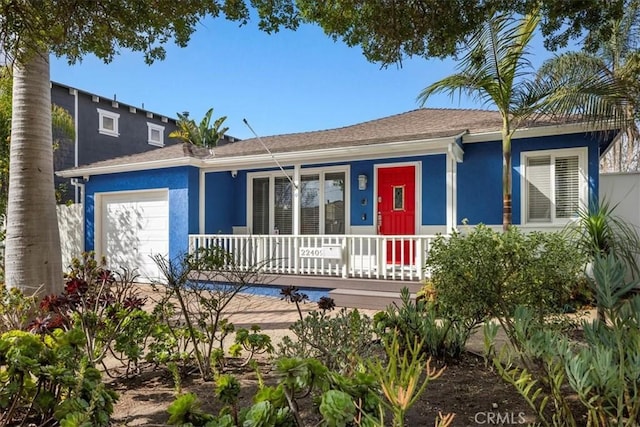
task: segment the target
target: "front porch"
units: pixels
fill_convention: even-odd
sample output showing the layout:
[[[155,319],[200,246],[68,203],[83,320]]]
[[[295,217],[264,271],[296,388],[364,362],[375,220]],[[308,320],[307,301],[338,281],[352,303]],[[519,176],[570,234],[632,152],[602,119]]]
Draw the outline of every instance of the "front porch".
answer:
[[[273,235],[199,234],[189,236],[189,250],[192,254],[200,248],[221,247],[231,255],[234,268],[241,270],[248,270],[259,267],[262,273],[270,276],[269,283],[276,285],[290,285],[331,289],[330,295],[339,306],[381,309],[393,302],[399,301],[399,291],[406,286],[415,295],[426,276],[424,264],[432,243],[436,236],[432,235]]]

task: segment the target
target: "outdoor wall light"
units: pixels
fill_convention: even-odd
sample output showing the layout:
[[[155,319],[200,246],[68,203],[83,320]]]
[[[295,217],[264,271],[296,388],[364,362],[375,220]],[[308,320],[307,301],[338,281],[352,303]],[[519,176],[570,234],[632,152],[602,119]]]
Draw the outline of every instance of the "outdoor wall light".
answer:
[[[358,175],[358,189],[361,190],[366,190],[367,186],[367,177],[365,174],[362,174]]]
[[[231,172],[231,176],[234,178],[236,178],[238,174],[238,171],[236,170],[232,170]]]

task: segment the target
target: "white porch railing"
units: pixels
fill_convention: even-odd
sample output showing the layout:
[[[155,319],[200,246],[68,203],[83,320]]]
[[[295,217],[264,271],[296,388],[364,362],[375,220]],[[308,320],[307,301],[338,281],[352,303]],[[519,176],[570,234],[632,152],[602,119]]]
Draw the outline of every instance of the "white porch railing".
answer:
[[[217,235],[189,235],[189,249],[192,254],[200,248],[220,247],[232,254],[235,268],[246,269],[260,266],[264,273],[342,277],[343,278],[365,278],[395,280],[422,280],[425,276],[424,263],[435,236],[430,235],[416,236],[399,235],[393,236],[367,235],[229,235],[215,234]]]

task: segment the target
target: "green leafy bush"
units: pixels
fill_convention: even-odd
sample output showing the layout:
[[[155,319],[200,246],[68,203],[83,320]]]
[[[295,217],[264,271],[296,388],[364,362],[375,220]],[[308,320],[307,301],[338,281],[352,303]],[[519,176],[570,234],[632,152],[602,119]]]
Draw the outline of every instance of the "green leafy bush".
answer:
[[[102,384],[100,372],[89,363],[83,352],[84,335],[81,330],[75,329],[65,332],[58,328],[49,335],[37,335],[29,332],[14,330],[0,335],[0,419],[6,425],[36,423],[40,425],[55,419],[62,425],[80,425],[107,426],[117,395]]]
[[[448,358],[458,358],[464,351],[467,340],[476,325],[474,319],[466,319],[459,317],[454,317],[452,313],[438,313],[435,304],[419,298],[415,303],[411,300],[409,291],[406,287],[401,290],[401,298],[402,304],[398,306],[394,304],[387,307],[385,311],[378,312],[374,317],[375,326],[378,336],[389,340],[393,334],[398,336],[400,348],[406,349],[413,345],[413,341],[416,337],[422,344],[421,351],[428,355],[443,359]]]
[[[354,420],[357,410],[351,396],[344,392],[337,390],[329,390],[322,395],[319,409],[328,427],[345,427]]]
[[[278,346],[278,355],[286,357],[309,358],[314,358],[320,361],[330,370],[347,371],[352,370],[360,358],[366,358],[374,353],[376,347],[372,345],[374,337],[374,331],[371,318],[355,310],[343,308],[334,316],[328,315],[326,311],[312,311],[303,319],[296,322],[288,328],[295,334],[294,340],[286,335]]]
[[[438,311],[479,323],[491,317],[498,317],[509,334],[512,329],[508,322],[518,304],[530,307],[541,320],[547,314],[562,311],[567,305],[580,279],[585,259],[576,246],[559,233],[532,232],[525,234],[513,226],[507,232],[495,232],[482,224],[465,234],[454,232],[449,237],[441,236],[434,241],[426,263],[435,290]]]
[[[514,319],[515,333],[512,339],[516,340],[520,352],[515,355],[505,348],[498,354],[492,353],[492,360],[499,374],[519,392],[536,412],[542,425],[565,426],[587,425],[610,426],[637,426],[640,421],[640,304],[640,294],[627,299],[622,297],[639,282],[625,282],[625,270],[623,262],[611,254],[606,257],[597,257],[594,267],[594,278],[593,289],[602,305],[607,321],[595,320],[583,320],[584,342],[577,343],[568,336],[537,321],[535,313],[524,307],[517,308]],[[488,325],[485,330],[488,351],[493,351],[491,344],[498,329],[494,326]],[[582,419],[582,413],[586,413],[586,420]]]
[[[198,398],[194,393],[187,393],[178,397],[169,407],[167,411],[170,415],[167,423],[171,425],[182,425],[203,426],[214,419],[213,415],[207,414],[200,409],[201,403]]]
[[[35,297],[31,296],[25,296],[19,289],[15,288],[7,289],[4,284],[0,284],[0,333],[16,329],[24,329],[36,312],[37,308]]]
[[[269,335],[260,333],[261,329],[258,325],[252,325],[251,332],[245,328],[241,328],[236,331],[236,335],[234,340],[234,344],[230,347],[229,351],[233,357],[237,357],[241,355],[243,350],[247,353],[245,359],[240,366],[245,366],[252,360],[255,355],[262,354],[271,354],[274,349]]]

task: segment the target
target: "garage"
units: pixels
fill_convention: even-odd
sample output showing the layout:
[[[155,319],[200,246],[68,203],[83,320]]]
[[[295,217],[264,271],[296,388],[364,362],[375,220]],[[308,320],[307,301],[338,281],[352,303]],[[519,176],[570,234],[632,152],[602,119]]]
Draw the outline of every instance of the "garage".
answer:
[[[168,190],[158,190],[156,191],[140,191],[96,194],[96,247],[98,256],[105,255],[109,269],[115,270],[126,268],[131,271],[135,270],[139,276],[138,281],[147,282],[158,280],[161,276],[158,268],[152,257],[159,254],[167,258],[169,250],[169,223]]]

